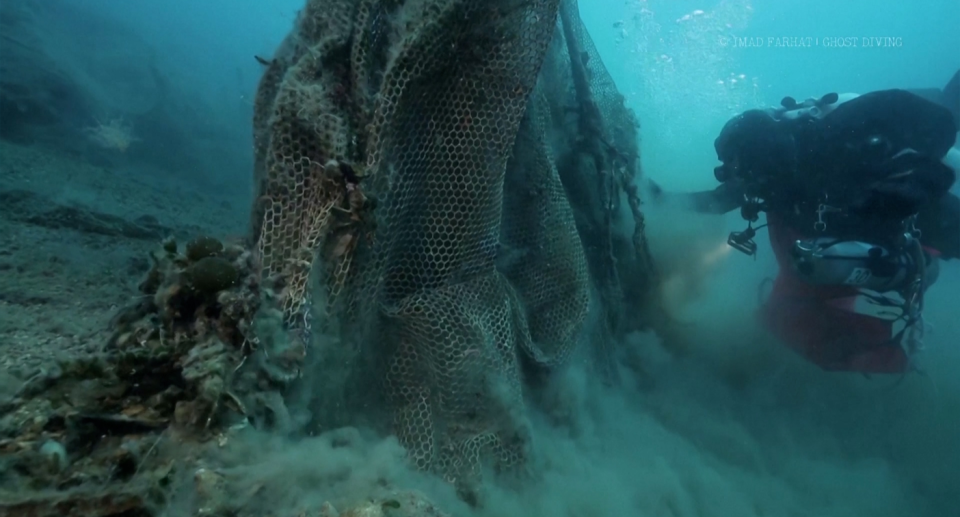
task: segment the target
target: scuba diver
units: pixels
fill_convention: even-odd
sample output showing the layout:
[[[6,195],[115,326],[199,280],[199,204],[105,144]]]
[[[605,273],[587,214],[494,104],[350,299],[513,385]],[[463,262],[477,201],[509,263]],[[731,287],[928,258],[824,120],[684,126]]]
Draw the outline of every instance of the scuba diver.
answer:
[[[695,211],[722,214],[739,208],[747,229],[729,234],[728,245],[751,256],[756,253],[755,232],[765,226],[780,270],[769,296],[758,312],[763,325],[776,337],[824,370],[870,373],[903,373],[915,368],[913,357],[922,347],[924,293],[938,278],[939,261],[960,258],[960,199],[950,192],[960,165],[960,151],[954,148],[960,115],[960,71],[936,99],[899,88],[862,94],[832,94],[799,102],[787,96],[778,108],[749,110],[728,121],[714,144],[721,165],[713,171],[720,185],[712,191],[668,194],[652,184],[654,199],[685,198]],[[753,226],[765,212],[766,224]]]

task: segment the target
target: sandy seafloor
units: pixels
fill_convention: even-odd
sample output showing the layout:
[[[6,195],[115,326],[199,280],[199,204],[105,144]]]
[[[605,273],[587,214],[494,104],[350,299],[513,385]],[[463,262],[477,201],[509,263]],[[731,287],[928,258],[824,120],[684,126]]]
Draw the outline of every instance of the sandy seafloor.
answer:
[[[157,247],[164,234],[179,235],[182,239],[202,233],[223,237],[245,233],[249,207],[234,194],[178,187],[177,180],[124,165],[100,166],[51,150],[0,141],[0,341],[0,372],[34,367],[61,354],[96,349],[104,344],[111,316],[119,306],[126,304],[137,294],[137,285],[147,269],[149,252]],[[98,220],[97,214],[112,215],[136,226],[114,231],[120,222],[112,219]]]

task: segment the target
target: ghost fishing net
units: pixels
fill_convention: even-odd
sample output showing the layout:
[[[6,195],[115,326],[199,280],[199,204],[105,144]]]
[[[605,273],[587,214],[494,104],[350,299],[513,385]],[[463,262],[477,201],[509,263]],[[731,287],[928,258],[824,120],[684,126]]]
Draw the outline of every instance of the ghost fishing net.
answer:
[[[257,200],[253,208],[252,230],[264,276],[283,279],[283,314],[292,333],[308,343],[312,312],[321,316],[314,324],[371,358],[363,367],[414,465],[461,484],[476,480],[484,463],[502,469],[521,465],[530,448],[523,394],[531,379],[560,367],[578,350],[588,353],[612,379],[610,343],[614,335],[643,325],[656,280],[647,252],[635,179],[639,174],[636,121],[624,104],[581,23],[575,0],[308,0],[289,36],[266,65],[256,98],[254,122]]]

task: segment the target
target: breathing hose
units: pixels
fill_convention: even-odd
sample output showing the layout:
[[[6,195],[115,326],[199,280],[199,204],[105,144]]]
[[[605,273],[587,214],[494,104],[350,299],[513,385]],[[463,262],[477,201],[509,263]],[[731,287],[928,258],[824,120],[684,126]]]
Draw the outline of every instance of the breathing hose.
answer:
[[[910,331],[910,339],[908,339],[908,355],[912,355],[922,347],[922,343],[918,343],[924,330],[924,323],[922,319],[926,286],[927,263],[919,240],[911,236],[908,240],[908,252],[915,263],[917,268],[917,276],[911,287],[913,291],[909,297],[904,297],[909,311],[907,324],[914,326]],[[918,340],[917,332],[921,333]]]

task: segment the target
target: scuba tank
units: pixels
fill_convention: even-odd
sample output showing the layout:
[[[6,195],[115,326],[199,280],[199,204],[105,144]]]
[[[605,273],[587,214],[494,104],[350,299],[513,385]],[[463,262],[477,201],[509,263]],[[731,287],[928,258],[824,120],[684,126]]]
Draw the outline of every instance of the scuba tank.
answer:
[[[836,286],[844,285],[882,293],[902,290],[915,280],[919,272],[924,272],[923,287],[928,287],[936,281],[939,272],[938,261],[930,260],[926,254],[919,258],[925,264],[918,264],[916,254],[904,252],[892,252],[888,248],[861,241],[830,238],[817,238],[796,241],[791,251],[793,269],[800,278],[810,284]]]

